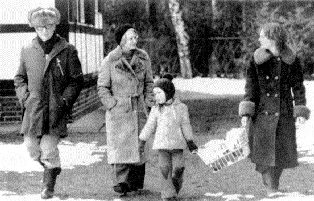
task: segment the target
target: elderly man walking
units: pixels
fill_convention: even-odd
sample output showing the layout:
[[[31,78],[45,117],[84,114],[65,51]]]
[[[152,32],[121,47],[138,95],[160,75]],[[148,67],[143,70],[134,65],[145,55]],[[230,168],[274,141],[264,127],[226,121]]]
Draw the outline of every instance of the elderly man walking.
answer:
[[[84,81],[80,62],[75,47],[69,44],[66,40],[55,33],[56,26],[60,21],[60,14],[58,10],[54,8],[39,8],[29,11],[28,19],[30,26],[35,28],[37,35],[30,44],[22,48],[20,58],[20,64],[14,80],[17,95],[20,103],[25,110],[22,123],[21,132],[24,136],[24,142],[32,159],[36,160],[44,167],[43,182],[43,187],[41,195],[42,199],[52,198],[57,177],[61,171],[59,151],[57,146],[61,138],[67,137],[67,118],[70,111],[82,88]]]

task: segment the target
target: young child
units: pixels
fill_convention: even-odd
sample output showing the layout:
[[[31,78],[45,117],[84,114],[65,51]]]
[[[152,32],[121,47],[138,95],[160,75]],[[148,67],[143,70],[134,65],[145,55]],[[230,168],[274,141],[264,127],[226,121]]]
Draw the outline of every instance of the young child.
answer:
[[[159,167],[161,172],[161,181],[162,187],[161,196],[164,201],[175,200],[182,186],[184,169],[184,162],[183,151],[187,146],[191,152],[195,152],[198,148],[193,140],[192,128],[190,124],[188,109],[186,105],[182,103],[176,98],[174,98],[175,90],[174,84],[172,82],[172,76],[168,74],[154,83],[153,91],[155,95],[156,105],[153,106],[146,123],[139,137],[140,139],[140,152],[143,153],[145,142],[150,138],[151,134],[155,133],[155,137],[152,149],[157,150],[158,152]]]

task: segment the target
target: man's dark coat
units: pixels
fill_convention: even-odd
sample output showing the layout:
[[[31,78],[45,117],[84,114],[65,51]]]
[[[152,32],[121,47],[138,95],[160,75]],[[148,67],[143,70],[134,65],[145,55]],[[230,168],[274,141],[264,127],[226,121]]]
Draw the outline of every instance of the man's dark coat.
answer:
[[[54,46],[51,52],[46,56],[39,43],[38,38],[33,39],[32,43],[22,49],[20,59],[20,65],[14,80],[17,96],[21,104],[25,109],[21,130],[24,135],[40,136],[46,134],[57,134],[64,138],[67,134],[67,115],[78,96],[83,86],[83,76],[80,62],[75,47],[64,40],[61,36],[58,41]]]

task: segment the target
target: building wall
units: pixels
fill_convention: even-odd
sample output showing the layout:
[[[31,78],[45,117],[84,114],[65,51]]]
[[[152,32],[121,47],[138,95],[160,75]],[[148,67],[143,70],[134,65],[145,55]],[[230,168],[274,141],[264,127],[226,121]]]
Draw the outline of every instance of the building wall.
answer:
[[[29,10],[40,6],[45,7],[53,7],[56,1],[52,0],[28,0],[30,1],[12,0],[13,1],[0,0],[0,51],[0,79],[13,79],[14,75],[16,72],[19,62],[19,56],[22,46],[27,44],[33,39],[35,35],[35,31],[28,26],[28,22],[27,18]]]
[[[79,32],[70,32],[69,35],[69,42],[77,47],[78,53],[82,66],[83,74],[97,74],[99,66],[100,66],[101,62],[103,59],[103,37],[99,35],[92,34]]]
[[[3,123],[7,123],[20,122],[22,119],[22,111],[16,96],[0,96],[0,124]]]
[[[0,0],[0,24],[28,24],[27,17],[28,11],[34,8],[39,7],[54,7],[55,5],[55,0],[9,0],[11,1],[4,0]]]
[[[33,32],[21,33],[23,32],[18,32],[13,34],[11,33],[0,33],[0,80],[3,79],[13,79],[19,65],[19,58],[22,45],[23,46],[27,44],[35,37],[35,33]]]

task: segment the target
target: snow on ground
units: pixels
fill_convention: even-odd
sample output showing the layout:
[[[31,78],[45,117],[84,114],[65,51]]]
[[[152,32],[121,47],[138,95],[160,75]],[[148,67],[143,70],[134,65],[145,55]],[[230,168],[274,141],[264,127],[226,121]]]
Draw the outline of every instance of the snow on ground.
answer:
[[[205,78],[195,77],[197,78],[189,79],[185,79],[179,78],[172,80],[175,85],[176,89],[182,91],[187,92],[185,91],[196,92],[205,94],[218,95],[236,95],[243,94],[244,92],[244,86],[245,84],[243,80],[233,79],[210,78]]]
[[[188,92],[196,92],[204,94],[219,95],[240,95],[244,93],[244,80],[205,78],[196,78],[187,80],[178,78],[173,81],[178,90]],[[102,160],[103,153],[106,151],[106,146],[96,146],[97,142],[85,143],[80,142],[76,144],[63,140],[59,146],[62,164],[65,169],[69,168],[69,169],[73,168],[77,165],[85,165],[87,166]],[[4,163],[0,163],[0,171],[14,171],[20,173],[34,171],[42,171],[42,168],[36,162],[32,162],[28,156],[24,146],[22,145],[0,143],[0,153],[7,153],[5,154],[0,154],[0,161],[7,161]],[[303,125],[298,125],[297,136],[298,149],[302,156],[300,159],[300,163],[309,163],[314,164],[314,120],[313,116]],[[18,195],[14,192],[0,191],[0,200],[13,201],[33,201],[40,200],[39,195]],[[307,201],[314,200],[314,195],[303,195],[297,192],[293,193],[289,193],[277,198],[266,198],[261,201],[296,201]],[[237,194],[231,195],[227,195],[222,192],[214,194],[209,192],[204,195],[207,197],[221,197],[224,201],[235,200],[249,200],[254,198],[254,195],[243,195]],[[307,90],[308,107],[314,112],[314,82],[304,82]],[[69,198],[68,201],[81,200]],[[59,198],[53,198],[51,201],[59,200]],[[89,201],[92,199],[84,199],[84,201]]]
[[[309,163],[314,164],[314,83],[313,81],[311,82],[305,82],[307,101],[307,105],[310,109],[311,111],[311,115],[310,120],[306,121],[304,125],[297,125],[297,138],[298,150],[300,154],[301,152],[303,156],[299,158],[299,161],[305,163]]]
[[[0,191],[0,200],[3,201],[42,201],[39,194],[33,195],[26,195],[20,196],[22,195],[17,195],[16,193],[7,191]],[[77,199],[70,198],[65,200],[69,201],[97,201],[94,199],[78,199]],[[49,199],[49,201],[59,201],[61,200],[57,197],[53,197],[52,199]]]
[[[87,166],[91,164],[102,160],[103,154],[99,154],[102,152],[105,152],[106,148],[105,146],[101,146],[97,147],[96,144],[98,142],[86,143],[81,142],[76,144],[63,140],[59,145],[60,155],[62,167],[64,169],[71,169],[78,165],[85,165]],[[8,144],[2,144],[0,141],[0,153],[11,153],[9,154],[1,154],[0,161],[7,161],[4,163],[0,163],[0,171],[13,171],[21,173],[26,172],[39,171],[43,171],[43,168],[37,163],[39,162],[32,161],[29,157],[25,147],[23,144],[16,145]]]
[[[278,193],[273,195],[268,198],[261,199],[260,201],[313,201],[314,199],[314,195],[305,195],[301,194],[298,192],[294,192],[290,193]],[[255,196],[254,195],[250,195],[232,194],[225,194],[222,192],[218,192],[220,193],[207,193],[204,195],[208,197],[208,198],[212,197],[212,198],[216,197],[221,197],[223,201],[238,201],[245,200],[250,201],[248,200],[254,199]]]

